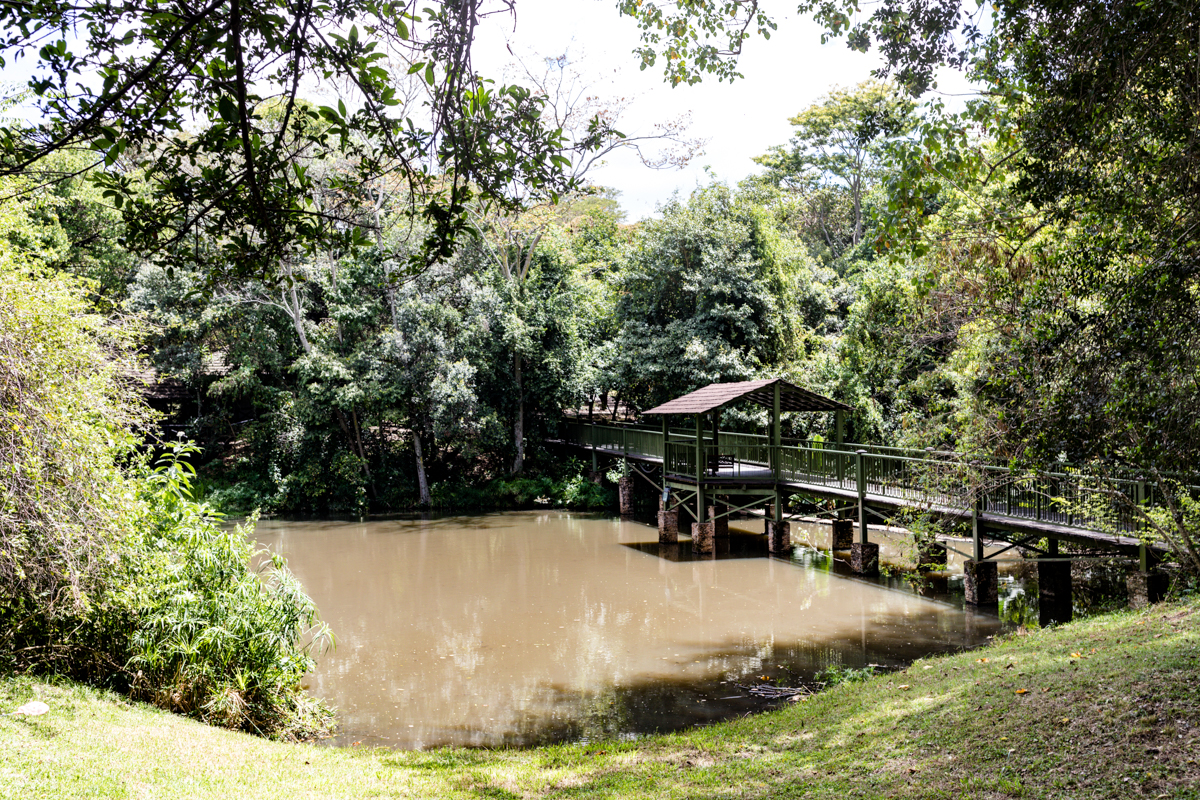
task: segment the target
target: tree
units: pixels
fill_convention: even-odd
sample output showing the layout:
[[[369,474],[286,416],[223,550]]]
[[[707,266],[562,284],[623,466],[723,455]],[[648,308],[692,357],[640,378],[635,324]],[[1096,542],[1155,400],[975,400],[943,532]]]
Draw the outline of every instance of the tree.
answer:
[[[16,59],[35,60],[30,86],[42,119],[31,125],[9,123],[0,128],[0,174],[38,173],[51,182],[72,175],[45,165],[48,155],[66,150],[91,151],[95,170],[91,174],[124,215],[128,245],[146,254],[200,264],[208,274],[278,278],[277,265],[317,249],[343,250],[364,242],[360,186],[393,175],[406,185],[406,203],[428,223],[429,237],[414,257],[414,269],[446,257],[467,223],[468,202],[509,203],[502,190],[514,180],[549,196],[570,187],[553,155],[561,150],[559,133],[542,125],[543,100],[522,87],[496,85],[473,72],[469,48],[487,0],[417,5],[369,0],[326,0],[298,5],[282,0],[257,3],[229,0],[167,5],[149,0],[121,3],[42,1],[0,5],[0,65]],[[303,91],[315,82],[343,87],[335,104],[315,108],[301,101]],[[342,170],[317,176],[305,160],[332,153],[345,156]],[[410,104],[399,81],[409,74],[420,80],[427,102]],[[320,193],[335,202],[318,205]]]
[[[721,183],[698,189],[686,202],[674,200],[662,209],[662,219],[643,222],[633,245],[629,265],[618,278],[616,314],[619,330],[612,349],[609,384],[621,388],[621,399],[629,406],[643,409],[712,382],[752,379],[766,369],[778,371],[803,349],[808,331],[824,317],[828,300],[803,246],[788,246],[759,208]],[[811,317],[797,319],[800,311],[811,312]]]
[[[1131,464],[1187,467],[1200,444],[1200,391],[1195,387],[1200,246],[1200,140],[1194,134],[1200,94],[1200,9],[1192,2],[1009,0],[980,4],[943,0],[885,0],[863,15],[854,0],[811,0],[799,6],[859,51],[878,46],[887,60],[877,76],[889,76],[915,96],[930,88],[940,66],[965,67],[983,91],[961,114],[947,114],[934,103],[913,140],[898,149],[895,173],[888,177],[883,236],[892,253],[932,259],[920,277],[925,286],[968,285],[975,316],[1013,344],[987,352],[974,391],[1005,438],[1004,448],[1041,461],[1065,452],[1071,459],[1106,458]],[[665,29],[658,52],[666,52],[695,31],[718,31],[757,3],[676,3],[685,25]],[[695,59],[682,69],[724,75],[731,66]],[[657,13],[632,2],[623,8],[646,22]]]
[[[766,167],[767,180],[792,189],[813,192],[832,184],[848,192],[852,210],[851,246],[857,246],[862,239],[864,194],[880,177],[882,156],[889,141],[906,134],[912,126],[913,102],[892,85],[868,80],[849,90],[835,89],[812,106],[789,120],[796,130],[789,147],[777,146],[753,160]]]
[[[565,55],[540,59],[544,68],[536,69],[524,61],[517,61],[522,80],[544,104],[546,125],[563,133],[563,148],[559,156],[565,172],[580,191],[569,196],[540,199],[537,188],[514,179],[506,194],[519,200],[518,205],[479,215],[479,226],[486,234],[481,240],[503,277],[515,309],[525,304],[525,284],[540,243],[552,226],[567,224],[578,214],[577,205],[597,192],[585,186],[586,175],[606,157],[621,151],[633,151],[648,169],[681,168],[702,152],[702,141],[686,138],[687,117],[661,123],[645,135],[628,136],[617,129],[628,100],[606,99],[593,94],[574,63]],[[511,373],[517,395],[512,434],[516,451],[512,473],[521,473],[525,458],[525,366],[521,353],[513,352]],[[657,151],[648,150],[651,145],[659,147]]]

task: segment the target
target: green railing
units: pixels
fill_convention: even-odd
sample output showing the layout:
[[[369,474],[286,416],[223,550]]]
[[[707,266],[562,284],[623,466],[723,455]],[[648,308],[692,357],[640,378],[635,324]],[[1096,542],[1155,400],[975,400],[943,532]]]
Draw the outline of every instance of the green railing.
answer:
[[[953,453],[794,440],[776,448],[762,435],[720,432],[718,445],[713,445],[710,431],[701,435],[701,451],[697,453],[695,429],[671,429],[664,447],[662,430],[638,425],[611,425],[568,421],[564,425],[564,441],[610,453],[661,459],[668,474],[690,478],[776,481],[835,489],[868,497],[886,498],[911,507],[966,511],[973,509],[993,516],[1050,523],[1070,528],[1138,534],[1145,528],[1140,510],[1163,506],[1163,489],[1154,481],[1134,478],[1091,475],[1078,471],[1025,471],[968,460]],[[1185,486],[1185,490],[1200,497],[1200,486]]]

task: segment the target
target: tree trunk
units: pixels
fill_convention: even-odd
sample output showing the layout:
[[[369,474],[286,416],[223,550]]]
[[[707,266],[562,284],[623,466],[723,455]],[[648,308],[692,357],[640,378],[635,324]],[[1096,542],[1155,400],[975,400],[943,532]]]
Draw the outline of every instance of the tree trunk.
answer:
[[[429,507],[431,504],[431,498],[425,468],[420,434],[414,430],[413,433],[413,440],[415,453],[419,494],[419,504],[423,507]]]
[[[852,184],[854,215],[853,246],[857,247],[861,240],[862,230],[862,189],[861,182],[857,180]]]
[[[515,367],[514,374],[516,388],[518,396],[518,406],[516,418],[514,425],[514,440],[516,447],[516,454],[512,474],[517,476],[523,472],[524,452],[524,408],[523,385],[520,356],[517,355],[514,362]]]

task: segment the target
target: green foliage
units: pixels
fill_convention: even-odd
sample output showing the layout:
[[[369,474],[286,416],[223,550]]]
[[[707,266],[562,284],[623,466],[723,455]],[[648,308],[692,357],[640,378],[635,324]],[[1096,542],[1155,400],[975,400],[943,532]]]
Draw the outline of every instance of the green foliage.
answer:
[[[838,664],[831,664],[815,674],[814,679],[821,682],[825,683],[826,687],[831,687],[847,683],[856,683],[868,680],[876,675],[876,668],[870,665],[860,668],[849,667]]]
[[[328,727],[329,712],[302,692],[299,681],[312,666],[311,650],[324,642],[324,628],[315,625],[315,609],[277,555],[255,554],[247,542],[250,528],[224,529],[210,507],[192,500],[192,446],[171,443],[155,469],[146,469],[138,450],[149,414],[123,376],[131,369],[132,328],[120,328],[89,310],[82,299],[87,283],[20,263],[8,248],[0,253],[0,515],[0,668],[58,673],[109,686],[214,723],[283,738],[311,737]]]
[[[190,453],[188,447],[168,447],[167,455],[145,481],[149,510],[138,547],[124,554],[133,578],[123,590],[134,611],[135,627],[129,643],[131,656],[126,667],[133,696],[216,725],[290,740],[312,738],[329,730],[333,713],[301,690],[301,678],[315,667],[312,654],[333,641],[327,627],[318,623],[316,609],[278,554],[255,550],[250,544],[255,516],[241,526],[224,527],[210,507],[190,501],[191,470],[179,457]]]
[[[131,329],[118,327],[88,309],[81,297],[88,289],[83,282],[25,265],[7,248],[0,251],[0,595],[10,602],[34,608],[48,619],[83,613],[96,604],[112,573],[111,558],[138,518],[130,484],[113,465],[116,460],[130,457],[138,440],[135,431],[150,418],[120,374],[131,367]]]
[[[616,505],[616,493],[613,486],[593,481],[583,473],[582,464],[573,460],[554,474],[526,475],[495,479],[484,483],[467,484],[458,482],[436,483],[432,488],[432,505],[434,509],[448,511],[471,510],[524,509],[542,507],[563,507],[576,510],[591,511],[612,510]]]
[[[800,192],[818,194],[818,205],[830,190],[845,193],[851,209],[849,230],[825,235],[838,256],[845,248],[857,246],[863,237],[863,201],[866,194],[881,177],[882,158],[889,143],[906,135],[913,124],[914,103],[893,85],[868,80],[849,90],[835,89],[816,103],[789,120],[796,129],[789,147],[777,146],[754,160],[766,168],[765,179],[776,185]]]
[[[609,359],[608,385],[622,387],[622,400],[642,409],[714,381],[747,379],[786,363],[803,346],[806,311],[810,322],[823,319],[828,306],[826,290],[806,253],[781,236],[769,214],[754,205],[752,194],[739,195],[720,183],[697,190],[686,202],[674,200],[663,209],[663,219],[643,223],[626,271],[620,278],[621,293],[615,313],[620,325]]]
[[[398,3],[319,1],[299,8],[281,0],[254,3],[220,2],[165,8],[161,4],[41,1],[0,7],[0,53],[31,65],[30,91],[39,121],[0,127],[0,174],[21,174],[36,168],[52,180],[59,177],[44,159],[69,149],[87,152],[95,168],[89,176],[122,213],[129,246],[173,266],[186,262],[201,265],[210,289],[228,276],[281,278],[281,262],[304,254],[365,246],[372,221],[360,213],[365,187],[384,179],[402,183],[407,197],[428,223],[424,245],[409,254],[416,270],[451,256],[456,240],[468,229],[467,203],[511,203],[507,190],[519,183],[531,194],[553,197],[573,183],[563,174],[562,132],[541,124],[545,100],[524,87],[497,85],[477,75],[468,61],[476,13],[461,14],[456,4],[434,3],[420,12]],[[313,81],[353,87],[353,95],[319,107],[304,101],[299,92]],[[405,96],[418,86],[430,102],[411,114]]]

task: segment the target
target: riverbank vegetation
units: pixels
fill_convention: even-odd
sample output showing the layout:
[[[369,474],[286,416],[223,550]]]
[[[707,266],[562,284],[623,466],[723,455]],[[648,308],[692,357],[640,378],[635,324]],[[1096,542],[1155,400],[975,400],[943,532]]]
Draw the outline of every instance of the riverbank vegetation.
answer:
[[[92,312],[83,298],[95,285],[0,255],[0,400],[4,462],[0,479],[0,671],[56,674],[106,687],[209,722],[281,738],[304,738],[327,730],[331,712],[299,690],[301,677],[313,667],[311,652],[325,641],[314,606],[277,556],[255,569],[245,527],[226,528],[213,508],[190,499],[189,446],[167,442],[158,461],[140,445],[152,415],[124,375],[138,327]]]
[[[1195,756],[1200,726],[1200,698],[1193,678],[1200,664],[1200,607],[1195,601],[1162,605],[1142,612],[1125,611],[1011,637],[980,650],[918,661],[905,671],[848,682],[780,710],[678,734],[631,741],[563,745],[523,751],[443,750],[410,753],[278,744],[210,728],[76,684],[7,677],[0,685],[0,712],[38,696],[52,709],[36,718],[0,717],[0,747],[5,751],[0,796],[34,798],[71,796],[122,797],[139,791],[163,798],[400,797],[477,798],[891,797],[1168,797],[1182,799],[1199,797],[1200,769]]]

